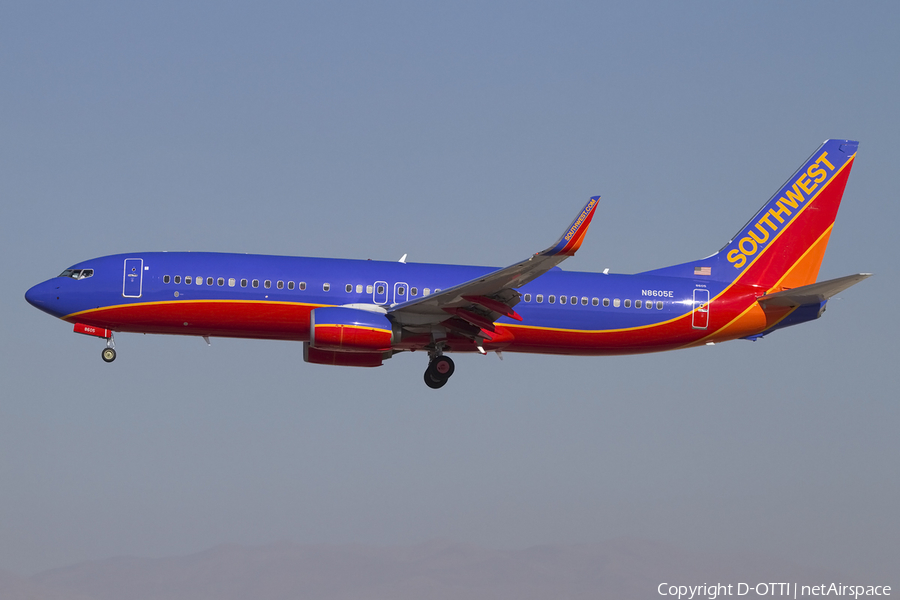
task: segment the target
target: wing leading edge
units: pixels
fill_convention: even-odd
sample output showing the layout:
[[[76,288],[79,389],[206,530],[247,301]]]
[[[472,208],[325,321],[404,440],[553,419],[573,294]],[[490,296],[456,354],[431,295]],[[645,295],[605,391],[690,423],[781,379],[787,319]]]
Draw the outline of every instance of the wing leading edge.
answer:
[[[522,261],[431,295],[397,305],[388,310],[388,318],[406,328],[415,331],[431,331],[436,327],[475,339],[491,339],[490,332],[495,331],[494,322],[503,315],[520,321],[522,318],[512,309],[519,301],[519,294],[515,289],[532,281],[555,267],[579,249],[593,217],[600,197],[596,196],[591,198],[558,241],[552,246]]]

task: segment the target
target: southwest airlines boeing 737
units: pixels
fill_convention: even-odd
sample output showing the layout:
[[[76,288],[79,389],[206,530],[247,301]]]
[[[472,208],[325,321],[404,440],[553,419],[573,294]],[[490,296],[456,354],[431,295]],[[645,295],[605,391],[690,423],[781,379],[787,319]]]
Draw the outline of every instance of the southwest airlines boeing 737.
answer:
[[[455,371],[450,352],[520,352],[594,356],[642,353],[700,346],[739,338],[755,340],[776,330],[820,318],[829,298],[870,275],[862,273],[816,283],[816,279],[859,143],[847,140],[826,140],[722,250],[700,260],[631,275],[563,271],[557,266],[580,248],[600,198],[591,198],[555,245],[506,268],[405,263],[391,262],[216,253],[140,252],[107,256],[81,262],[27,291],[25,299],[39,309],[74,325],[75,332],[106,339],[102,360],[112,362],[116,356],[113,331],[212,337],[279,339],[301,341],[306,363],[374,368],[398,352],[422,350],[430,356],[424,379],[429,388],[441,388]]]

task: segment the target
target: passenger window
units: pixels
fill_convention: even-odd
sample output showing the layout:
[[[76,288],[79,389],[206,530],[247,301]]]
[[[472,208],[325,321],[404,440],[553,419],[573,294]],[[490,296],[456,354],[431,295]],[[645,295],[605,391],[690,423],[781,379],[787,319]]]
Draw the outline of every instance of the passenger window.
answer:
[[[530,293],[526,293],[525,295],[524,293],[524,301],[526,302],[530,302],[531,300],[531,295]]]
[[[234,287],[236,282],[235,278],[229,278],[228,282],[228,286],[230,287]]]
[[[368,294],[372,294],[374,291],[374,286],[370,284],[366,286],[366,293]]]
[[[277,289],[284,289],[284,283],[282,280],[278,280],[276,284]]]
[[[174,283],[176,284],[180,284],[181,282],[181,276],[175,276],[174,279]]]
[[[605,307],[609,307],[610,305],[610,301],[608,298],[604,298],[603,301],[603,306]]]
[[[217,280],[217,285],[219,286],[223,286],[225,282],[225,280],[223,277],[219,277]]]
[[[289,281],[287,285],[287,286],[289,290],[293,290],[295,286],[295,284],[293,281]]]
[[[380,295],[381,295],[385,293],[385,288],[383,285],[379,285],[377,288],[377,294]]]
[[[410,290],[410,295],[413,296],[417,296],[418,294],[418,290],[416,287],[412,287]]]
[[[330,283],[323,283],[323,291],[327,292],[330,291]]]
[[[363,291],[363,285],[361,284],[357,284],[356,288],[356,292],[357,294],[361,294]]]
[[[170,282],[170,276],[168,275],[164,275],[163,282],[164,280],[164,284],[169,284]]]
[[[578,300],[576,296],[571,296],[570,299],[570,303],[574,305],[577,304]]]
[[[541,294],[537,294],[536,297],[536,303],[542,303],[543,301],[543,295]]]
[[[241,279],[241,287],[245,288],[248,284],[248,280],[246,279]]]
[[[653,303],[652,301],[648,301],[645,303],[645,307],[648,309],[652,309],[653,305]]]
[[[635,301],[635,308],[642,308],[642,301],[639,299]]]
[[[271,288],[271,280],[264,280],[264,288],[269,289]]]
[[[186,276],[184,280],[186,285],[187,283],[189,286],[192,282],[192,277],[190,276]]]
[[[304,282],[300,282],[298,286],[299,288],[299,290],[304,291],[306,288],[306,283]]]
[[[252,279],[252,287],[254,288],[258,288],[259,286],[259,281],[258,279],[254,279],[253,281]]]
[[[631,306],[631,300],[629,299],[625,299],[624,302],[624,307],[626,308],[630,308]]]
[[[567,302],[567,297],[563,295],[562,294],[559,298],[560,304],[566,304]],[[552,296],[551,297],[552,299]]]
[[[549,295],[548,298],[548,302],[552,304],[556,302],[556,298],[555,295]]]
[[[656,307],[658,310],[662,310],[663,306],[663,301],[657,301],[656,306]]]
[[[613,301],[613,306],[617,308],[620,306],[620,299],[616,298]]]
[[[423,293],[424,296],[429,296],[430,294],[431,293],[429,288],[424,288]]]
[[[595,306],[595,307],[599,305],[599,299],[595,297],[593,298],[592,299],[592,305]]]
[[[347,293],[351,293],[353,288],[352,284],[346,284],[345,289],[345,290]]]
[[[434,293],[437,293],[441,291],[441,289],[439,288],[435,288]]]
[[[214,281],[215,280],[211,277],[208,277],[206,282],[208,286],[212,286]]]
[[[402,287],[402,286],[397,289],[397,294],[400,296],[404,296],[406,293],[405,287]]]
[[[582,305],[587,306],[588,304],[588,298],[586,297],[582,297],[581,300]]]
[[[198,285],[202,285],[202,276],[197,276],[195,279],[195,283]]]

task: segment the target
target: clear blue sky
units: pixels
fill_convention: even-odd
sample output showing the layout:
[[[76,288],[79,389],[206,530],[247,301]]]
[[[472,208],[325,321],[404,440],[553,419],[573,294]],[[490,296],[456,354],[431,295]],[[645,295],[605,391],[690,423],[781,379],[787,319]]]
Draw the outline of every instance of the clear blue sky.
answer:
[[[12,2],[0,7],[0,254],[3,260],[0,419],[0,568],[23,573],[114,555],[160,556],[198,551],[218,543],[316,542],[413,543],[438,537],[502,548],[640,536],[703,551],[747,551],[895,579],[900,557],[900,506],[896,247],[900,76],[900,7],[895,3],[486,3]],[[551,244],[590,195],[602,194],[602,202],[580,254],[563,265],[569,270],[636,272],[705,256],[719,249],[813,150],[827,137],[857,138],[861,145],[819,278],[872,270],[877,275],[840,295],[822,320],[753,343],[741,341],[678,353],[612,358],[462,356],[451,384],[436,393],[422,385],[425,356],[402,355],[371,371],[305,365],[300,344],[268,342],[119,335],[116,364],[100,361],[100,344],[25,304],[25,289],[88,257],[141,250],[202,250],[384,259],[505,266]]]

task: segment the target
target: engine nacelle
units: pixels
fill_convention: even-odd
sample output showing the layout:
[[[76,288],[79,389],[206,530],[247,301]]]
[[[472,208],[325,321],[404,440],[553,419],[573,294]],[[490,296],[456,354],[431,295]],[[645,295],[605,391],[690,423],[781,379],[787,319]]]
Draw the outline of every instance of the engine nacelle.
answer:
[[[310,346],[309,342],[304,342],[304,361],[313,364],[324,364],[338,366],[373,367],[382,366],[384,357],[389,357],[391,353],[371,352],[343,352],[327,350],[320,350]]]
[[[324,307],[315,309],[311,312],[310,323],[310,348],[318,350],[336,351],[343,353],[375,353],[390,352],[395,336],[392,324],[384,313],[344,307]]]

